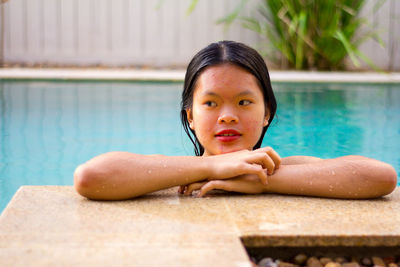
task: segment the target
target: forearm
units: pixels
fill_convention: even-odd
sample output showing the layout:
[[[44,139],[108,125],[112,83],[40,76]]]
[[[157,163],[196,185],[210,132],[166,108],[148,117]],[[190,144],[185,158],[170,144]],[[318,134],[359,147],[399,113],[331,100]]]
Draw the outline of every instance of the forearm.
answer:
[[[317,157],[309,156],[291,156],[283,158],[282,159],[281,164],[284,165],[294,165],[301,164],[312,163],[316,162],[323,161],[323,159]]]
[[[76,169],[74,176],[74,184],[77,191],[84,196],[93,199],[104,199],[113,200],[130,198],[170,187],[191,183],[201,180],[206,179],[208,174],[205,160],[201,157],[186,156],[176,157],[157,155],[146,156],[134,154],[126,152],[110,152],[94,158],[83,164]]]
[[[348,156],[339,158],[323,160],[305,164],[293,165],[282,165],[273,175],[268,177],[268,184],[264,188],[264,192],[271,192],[289,194],[341,198],[372,198],[382,196],[390,193],[395,189],[397,181],[397,174],[391,165],[375,160],[359,156]]]

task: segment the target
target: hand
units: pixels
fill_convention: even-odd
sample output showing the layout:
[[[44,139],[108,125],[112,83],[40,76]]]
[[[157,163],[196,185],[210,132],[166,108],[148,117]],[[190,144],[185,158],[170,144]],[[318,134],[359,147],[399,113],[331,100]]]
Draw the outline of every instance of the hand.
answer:
[[[243,175],[236,178],[229,179],[223,180],[217,180],[194,183],[186,186],[181,186],[179,189],[179,193],[187,195],[192,195],[193,191],[199,190],[198,197],[202,197],[212,190],[217,189],[227,191],[237,192],[251,194],[258,194],[263,192],[264,185],[260,181],[257,176],[251,175]]]
[[[272,175],[275,170],[279,168],[281,161],[280,155],[270,147],[264,147],[251,151],[245,150],[224,154],[206,157],[210,163],[210,175],[207,180],[212,180],[227,179],[246,174],[253,174],[257,175],[263,184],[267,184],[267,174]]]
[[[275,170],[279,168],[281,161],[280,156],[270,147],[263,147],[265,148],[260,148],[253,151],[246,150],[213,156],[207,157],[211,162],[213,171],[212,171],[210,176],[207,180],[214,180],[235,178],[242,178],[247,174],[256,174],[252,179],[259,179],[263,184],[267,184],[267,175],[265,169],[267,170],[268,175],[272,175]],[[204,185],[208,183],[208,181],[204,181],[186,185],[181,185],[178,191],[181,194],[191,195],[192,191],[200,188]],[[221,185],[226,187],[228,183],[220,183],[216,182],[208,185],[211,186]],[[238,183],[235,183],[235,188],[237,188]],[[245,179],[249,181],[250,177]],[[245,188],[249,188],[247,185]]]

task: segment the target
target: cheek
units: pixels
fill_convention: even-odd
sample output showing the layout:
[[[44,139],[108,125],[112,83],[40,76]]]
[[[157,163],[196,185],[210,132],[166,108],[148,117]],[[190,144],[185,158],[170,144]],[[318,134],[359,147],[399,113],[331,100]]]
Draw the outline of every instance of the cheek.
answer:
[[[263,126],[263,122],[264,121],[260,120],[251,119],[249,122],[249,130],[256,132],[260,131],[261,129],[262,131]]]
[[[193,124],[196,135],[203,135],[213,130],[213,125],[214,127],[213,121],[214,119],[212,115],[201,111],[202,110],[194,109],[193,112]]]
[[[264,105],[259,105],[255,111],[251,114],[248,114],[247,118],[248,120],[248,124],[252,131],[256,132],[254,133],[259,133],[261,134],[263,127],[264,129],[265,117],[265,110]]]
[[[260,133],[261,135],[262,130],[264,127],[264,118],[254,118],[254,116],[252,116],[248,118],[247,128],[246,126],[248,132],[254,133],[254,135],[257,135],[257,140],[258,140]]]

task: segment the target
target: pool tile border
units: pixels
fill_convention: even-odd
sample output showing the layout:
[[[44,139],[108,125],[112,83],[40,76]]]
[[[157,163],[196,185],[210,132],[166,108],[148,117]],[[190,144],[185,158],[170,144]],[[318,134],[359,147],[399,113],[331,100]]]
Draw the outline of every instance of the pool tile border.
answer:
[[[108,80],[137,81],[183,81],[185,73],[184,69],[172,70],[165,69],[155,70],[131,69],[110,69],[74,68],[69,69],[57,68],[0,68],[0,79],[16,79],[39,80],[43,79],[48,80]],[[400,72],[385,73],[373,72],[328,72],[306,71],[270,71],[270,77],[273,82],[331,82],[354,83],[400,83]]]

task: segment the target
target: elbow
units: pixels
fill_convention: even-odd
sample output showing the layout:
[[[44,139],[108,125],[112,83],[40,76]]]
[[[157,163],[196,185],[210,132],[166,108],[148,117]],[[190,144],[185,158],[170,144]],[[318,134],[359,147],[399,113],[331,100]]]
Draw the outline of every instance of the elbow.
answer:
[[[357,173],[360,175],[358,177],[364,191],[362,198],[372,198],[381,197],[387,195],[391,193],[396,189],[397,185],[397,173],[395,169],[389,164],[373,159],[368,158],[361,156],[349,156],[346,158],[352,162],[352,164],[350,164],[358,170],[354,172],[355,169],[352,169],[352,174]]]
[[[390,165],[386,163],[382,163],[378,168],[378,165],[372,173],[373,177],[369,176],[373,183],[371,187],[374,191],[372,198],[373,197],[379,197],[387,195],[391,193],[396,189],[397,185],[397,173],[395,169]]]
[[[384,163],[385,166],[382,166],[382,168],[380,171],[380,175],[379,179],[381,186],[383,195],[385,195],[389,194],[395,190],[397,186],[397,173],[396,171],[391,165]]]
[[[76,191],[81,195],[88,198],[92,199],[96,199],[96,192],[99,182],[99,173],[93,168],[84,164],[82,164],[77,167],[74,173],[74,186]]]

